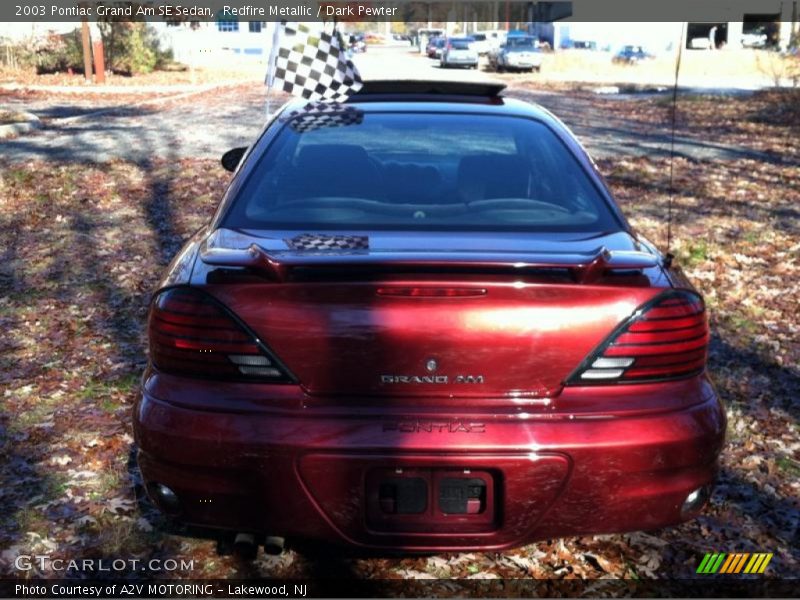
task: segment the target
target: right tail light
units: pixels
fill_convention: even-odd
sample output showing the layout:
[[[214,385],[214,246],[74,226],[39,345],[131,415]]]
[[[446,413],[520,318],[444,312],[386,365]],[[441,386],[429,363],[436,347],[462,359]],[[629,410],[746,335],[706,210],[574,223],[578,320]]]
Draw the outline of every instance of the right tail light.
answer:
[[[706,365],[709,331],[704,304],[700,296],[687,290],[673,290],[664,293],[640,308],[588,357],[567,381],[568,385],[578,385],[612,383],[632,383],[683,378],[702,372]]]

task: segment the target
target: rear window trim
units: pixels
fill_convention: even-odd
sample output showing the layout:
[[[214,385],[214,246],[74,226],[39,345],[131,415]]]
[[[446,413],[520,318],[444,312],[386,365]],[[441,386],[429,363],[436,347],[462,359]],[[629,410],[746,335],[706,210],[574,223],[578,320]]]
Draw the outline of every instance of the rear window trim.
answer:
[[[493,117],[503,117],[531,121],[546,127],[575,161],[577,168],[581,169],[602,200],[612,219],[621,231],[630,233],[631,229],[611,196],[609,190],[603,185],[601,176],[585,165],[584,161],[591,163],[591,159],[572,148],[563,137],[566,135],[575,137],[568,129],[564,133],[544,119],[533,116],[510,113],[496,113],[483,110],[477,111],[455,111],[379,109],[364,111],[365,114],[414,115],[443,115]],[[243,229],[260,229],[256,227],[244,227],[240,225],[233,225],[227,222],[242,192],[248,185],[257,172],[260,165],[283,132],[293,121],[307,117],[311,112],[288,116],[278,115],[266,129],[260,141],[268,137],[262,149],[258,143],[248,152],[246,168],[240,170],[245,179],[236,182],[236,190],[232,197],[226,198],[226,205],[214,221],[215,228]],[[315,231],[400,231],[407,230],[413,233],[420,232],[405,226],[374,226],[364,229],[345,224],[341,226],[319,225],[312,227]],[[451,233],[460,231],[469,232],[503,232],[538,233],[531,231],[525,232],[518,229],[506,229],[498,228],[491,230],[460,226],[450,229],[433,229],[429,232]],[[575,139],[576,146],[585,154],[582,145]],[[357,105],[345,104],[345,108]],[[248,164],[255,159],[253,165]]]

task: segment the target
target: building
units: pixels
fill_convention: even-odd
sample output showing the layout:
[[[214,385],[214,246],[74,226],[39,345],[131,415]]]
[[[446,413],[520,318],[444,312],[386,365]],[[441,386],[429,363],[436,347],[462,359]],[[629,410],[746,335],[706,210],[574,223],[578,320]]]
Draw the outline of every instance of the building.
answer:
[[[640,15],[630,13],[631,22],[606,22],[607,14],[602,12],[602,4],[592,0],[572,0],[572,2],[534,2],[533,16],[541,17],[529,25],[533,33],[556,49],[586,46],[608,49],[630,44],[641,45],[655,52],[676,49],[679,44],[688,49],[710,49],[768,47],[784,50],[789,46],[794,32],[798,31],[798,0],[723,0],[713,3],[682,4],[681,13],[691,17],[691,21],[679,22],[664,20],[657,22],[648,21],[656,16],[654,5],[642,6]],[[665,18],[670,15],[668,7],[663,9]],[[570,5],[570,10],[564,11],[564,5]]]
[[[215,64],[230,64],[230,62],[267,62],[272,39],[271,32],[272,23],[257,21],[240,21],[228,19],[220,19],[212,22],[155,22],[151,24],[158,34],[162,47],[171,48],[176,61],[192,66],[207,66]]]

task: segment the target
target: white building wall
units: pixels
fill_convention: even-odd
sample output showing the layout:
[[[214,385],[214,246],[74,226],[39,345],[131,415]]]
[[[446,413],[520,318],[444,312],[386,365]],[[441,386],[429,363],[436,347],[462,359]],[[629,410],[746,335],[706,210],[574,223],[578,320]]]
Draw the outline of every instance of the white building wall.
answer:
[[[216,64],[228,64],[232,62],[267,62],[272,38],[270,31],[271,23],[262,26],[260,31],[250,31],[249,22],[241,21],[238,31],[221,31],[216,22],[201,22],[192,27],[187,23],[183,23],[178,26],[169,26],[164,23],[154,23],[153,26],[158,33],[163,47],[172,49],[176,61],[193,66],[200,66]]]

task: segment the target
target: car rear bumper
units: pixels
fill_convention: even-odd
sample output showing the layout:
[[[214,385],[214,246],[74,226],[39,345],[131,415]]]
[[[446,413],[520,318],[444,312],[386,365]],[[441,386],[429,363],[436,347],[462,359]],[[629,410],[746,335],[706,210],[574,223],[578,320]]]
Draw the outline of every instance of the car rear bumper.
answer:
[[[660,384],[663,395],[681,396],[682,407],[664,411],[596,413],[553,411],[471,411],[408,409],[330,410],[317,407],[291,408],[284,397],[266,411],[234,401],[230,411],[189,408],[192,398],[175,403],[175,377],[152,376],[135,411],[135,429],[143,481],[167,485],[179,498],[178,518],[189,523],[232,530],[338,542],[364,547],[409,550],[500,549],[550,537],[659,528],[694,517],[680,510],[688,494],[713,482],[724,437],[725,413],[705,376],[674,384]],[[478,490],[468,513],[445,504],[467,490]],[[402,505],[407,489],[418,489],[425,506]],[[594,393],[585,387],[576,392],[568,389],[558,398],[563,408],[565,395]],[[159,390],[171,388],[168,399],[159,399]]]

